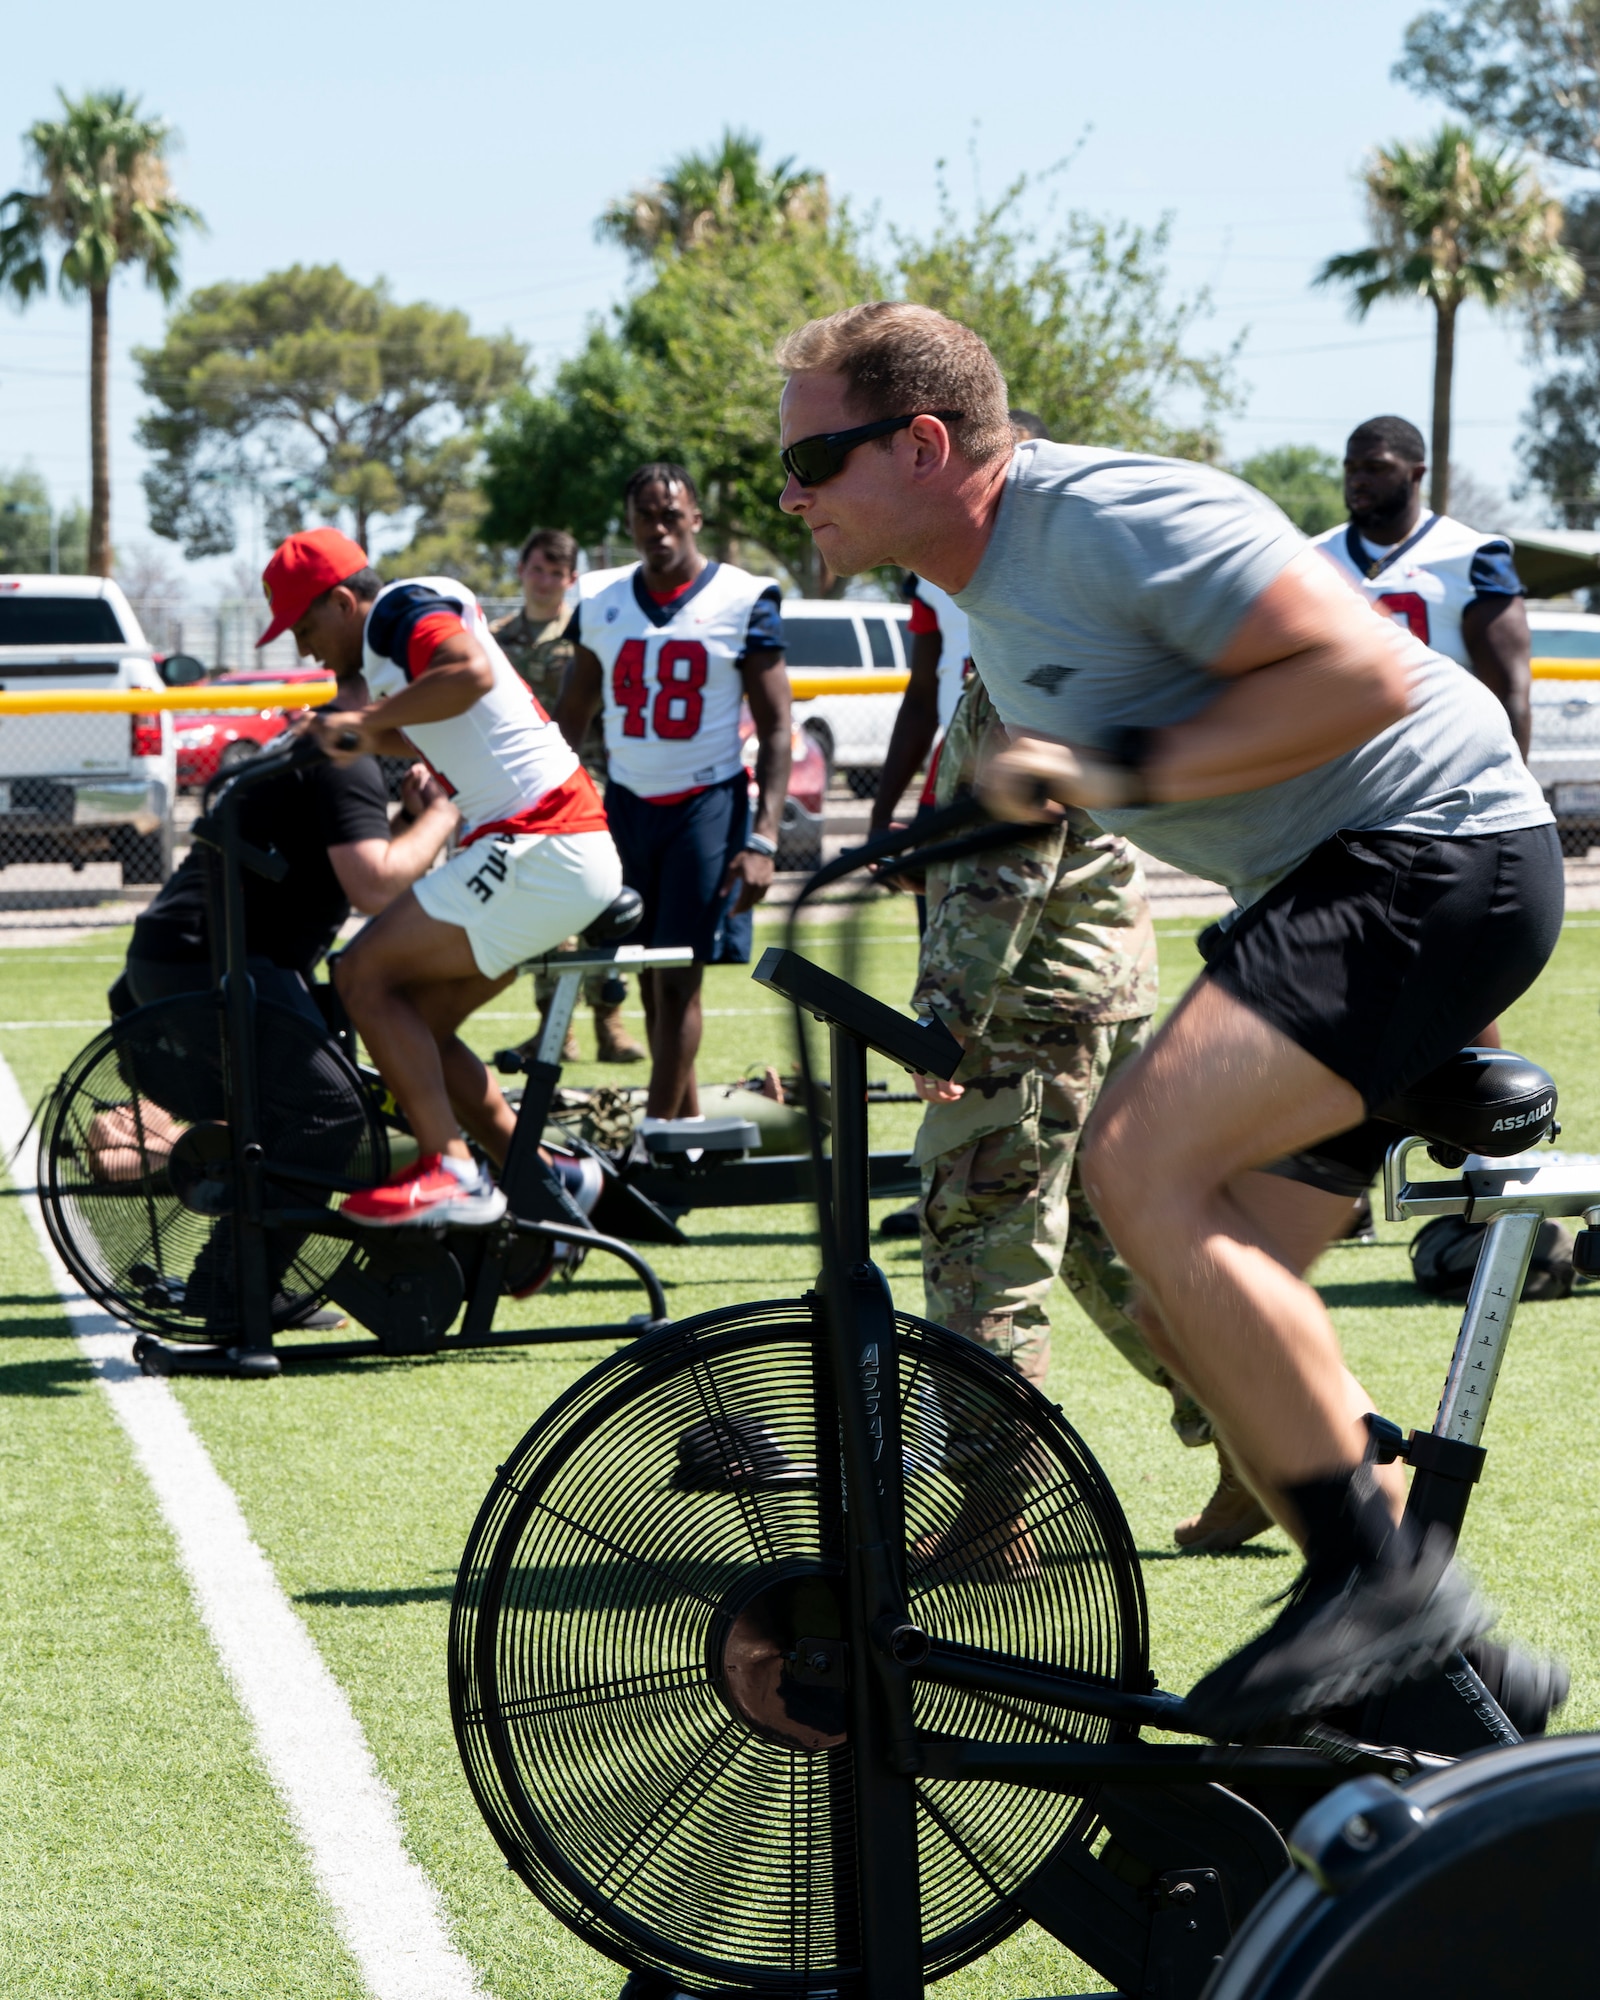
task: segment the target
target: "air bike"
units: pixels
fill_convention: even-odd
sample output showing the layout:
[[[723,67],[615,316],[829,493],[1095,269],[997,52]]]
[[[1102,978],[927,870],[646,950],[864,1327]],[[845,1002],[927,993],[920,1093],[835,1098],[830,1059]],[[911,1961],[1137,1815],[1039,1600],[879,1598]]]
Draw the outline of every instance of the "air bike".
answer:
[[[1063,1413],[974,1343],[897,1309],[868,1251],[866,1056],[948,1078],[961,1052],[940,1023],[914,1023],[789,949],[772,949],[753,976],[829,1029],[835,1149],[820,1209],[823,1274],[817,1291],[660,1326],[591,1371],[545,1413],[499,1470],[465,1550],[449,1625],[450,1694],[458,1744],[477,1802],[512,1869],[566,1925],[630,1971],[627,1999],[746,1994],[794,2000],[907,2000],[1033,1919],[1124,1996],[1574,1995],[1599,1989],[1600,1737],[1522,1741],[1466,1660],[1363,1710],[1297,1722],[1250,1743],[1197,1742],[1183,1699],[1154,1684],[1139,1563],[1117,1496]],[[1552,1131],[1555,1086],[1535,1065],[1498,1050],[1467,1050],[1399,1102],[1385,1190],[1390,1218],[1453,1212],[1491,1223],[1436,1420],[1428,1431],[1375,1423],[1376,1449],[1412,1464],[1411,1514],[1458,1529],[1484,1460],[1483,1425],[1540,1218],[1584,1216],[1579,1256],[1600,1265],[1595,1165],[1503,1157]],[[938,835],[925,860],[1019,836],[1012,827],[955,835],[947,813],[928,830],[887,835],[820,871],[807,890]],[[1456,1177],[1413,1183],[1408,1162],[1423,1148]]]
[[[89,1295],[138,1331],[133,1352],[147,1372],[276,1374],[282,1365],[497,1345],[633,1338],[667,1316],[657,1275],[631,1245],[593,1229],[539,1153],[560,1073],[560,1051],[584,972],[598,964],[632,967],[688,963],[689,952],[618,943],[640,920],[639,898],[628,890],[588,928],[582,949],[535,962],[558,970],[557,989],[527,1073],[514,1136],[501,1179],[509,1214],[492,1229],[360,1229],[335,1211],[336,1197],[383,1180],[405,1122],[375,1072],[358,1066],[354,1042],[331,984],[312,987],[327,1024],[257,998],[245,961],[243,871],[281,882],[286,863],[242,837],[239,810],[252,788],[323,756],[312,739],[300,737],[230,773],[213,791],[193,836],[206,857],[215,971],[212,991],[166,999],[123,1016],[84,1049],[59,1080],[40,1119],[39,1180],[43,1211],[57,1251]],[[529,1329],[494,1326],[499,1300],[539,1290],[557,1268],[592,1250],[621,1260],[643,1286],[647,1311],[629,1322]],[[330,1301],[369,1332],[362,1339],[273,1341]],[[630,1195],[623,1188],[610,1203],[627,1220]]]

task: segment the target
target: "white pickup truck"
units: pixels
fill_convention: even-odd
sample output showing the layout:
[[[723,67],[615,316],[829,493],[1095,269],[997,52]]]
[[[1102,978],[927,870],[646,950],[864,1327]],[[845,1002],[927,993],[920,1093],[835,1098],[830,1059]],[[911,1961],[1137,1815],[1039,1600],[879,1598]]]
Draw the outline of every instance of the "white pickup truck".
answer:
[[[124,883],[160,883],[171,870],[176,770],[171,716],[155,712],[0,714],[0,868],[44,862],[67,863],[77,870],[93,860],[120,862]],[[0,689],[39,694],[163,686],[149,647],[127,600],[115,583],[95,577],[0,575]]]

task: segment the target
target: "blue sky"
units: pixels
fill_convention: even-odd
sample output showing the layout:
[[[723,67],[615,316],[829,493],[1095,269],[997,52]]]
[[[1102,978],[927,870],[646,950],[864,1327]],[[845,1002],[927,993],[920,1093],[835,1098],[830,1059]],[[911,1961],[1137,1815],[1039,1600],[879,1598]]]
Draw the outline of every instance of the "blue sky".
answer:
[[[711,0],[682,12],[613,0],[602,10],[469,0],[450,11],[398,0],[381,9],[295,0],[237,11],[175,0],[145,10],[86,0],[62,14],[34,6],[9,17],[0,83],[0,192],[21,175],[20,131],[52,108],[54,88],[130,87],[181,130],[177,183],[211,225],[184,253],[186,283],[247,278],[292,261],[337,261],[364,278],[386,275],[398,295],[462,307],[482,329],[511,328],[547,371],[623,290],[625,261],[593,240],[592,221],[607,200],[731,123],[760,132],[771,152],[820,168],[856,208],[915,231],[932,223],[941,157],[959,199],[970,196],[974,146],[985,190],[1049,167],[1082,141],[1063,187],[1076,206],[1150,224],[1171,213],[1173,290],[1211,289],[1215,311],[1198,338],[1218,347],[1247,331],[1237,370],[1245,406],[1225,427],[1232,455],[1291,440],[1337,450],[1354,420],[1392,408],[1425,425],[1431,365],[1430,317],[1422,307],[1383,306],[1362,326],[1308,282],[1319,259],[1364,240],[1356,171],[1371,144],[1426,131],[1443,113],[1388,81],[1414,1],[1350,0],[1331,10],[1260,0],[989,1],[865,0],[850,9],[743,8]],[[87,492],[86,310],[49,300],[22,314],[0,306],[0,466],[31,461],[63,499]],[[1521,331],[1470,308],[1463,319],[1457,378],[1457,461],[1501,491],[1515,480],[1514,440],[1530,381]],[[132,433],[139,403],[127,350],[160,334],[160,301],[125,279],[114,296],[114,530],[121,548],[149,539]]]

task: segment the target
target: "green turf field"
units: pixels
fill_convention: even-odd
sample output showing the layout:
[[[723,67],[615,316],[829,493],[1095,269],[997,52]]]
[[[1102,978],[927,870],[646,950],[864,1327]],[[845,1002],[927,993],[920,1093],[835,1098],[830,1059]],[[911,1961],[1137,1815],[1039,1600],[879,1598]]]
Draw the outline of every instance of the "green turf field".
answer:
[[[0,1387],[7,1400],[0,1499],[0,1648],[0,1992],[43,1996],[355,1995],[363,1991],[197,1620],[144,1479],[69,1338],[17,1204],[0,1200]],[[496,2000],[614,1994],[617,1970],[568,1937],[508,1875],[474,1808],[457,1764],[444,1694],[444,1641],[450,1589],[466,1533],[498,1462],[553,1396],[609,1349],[577,1344],[302,1373],[270,1385],[180,1382],[177,1393],[354,1709],[397,1796],[410,1849],[440,1888],[457,1941]],[[1504,1613],[1503,1627],[1570,1660],[1575,1688],[1562,1727],[1600,1727],[1600,1471],[1572,1425],[1600,1357],[1600,1294],[1588,1292],[1520,1318],[1490,1424],[1491,1463],[1468,1524],[1465,1552]],[[1210,1492],[1213,1460],[1181,1448],[1165,1426],[1165,1398],[1133,1377],[1059,1291],[1052,1393],[1114,1478],[1145,1556],[1155,1669],[1178,1689],[1249,1631],[1295,1567],[1276,1533],[1230,1558],[1175,1560],[1170,1527]],[[1402,1231],[1380,1226],[1381,1246],[1332,1251],[1316,1273],[1356,1369],[1384,1411],[1406,1424],[1430,1422],[1458,1311],[1424,1303],[1408,1282]],[[122,936],[57,949],[0,952],[0,1049],[31,1102],[100,1023]],[[1506,1040],[1552,1068],[1562,1089],[1563,1148],[1600,1151],[1600,1090],[1592,1055],[1600,1036],[1600,917],[1577,916],[1539,988],[1506,1019]],[[689,1247],[656,1256],[674,1314],[795,1292],[816,1274],[809,1216],[783,1208],[692,1214]],[[790,1061],[786,1016],[738,967],[709,973],[703,1079],[728,1082],[765,1061]],[[895,1003],[909,991],[916,948],[909,903],[874,905],[849,956],[835,926],[808,928],[804,945]],[[949,1983],[953,1995],[1063,1993],[1098,1983],[1046,1937],[1027,1931]],[[594,1261],[564,1293],[509,1309],[549,1321],[622,1318],[640,1301]],[[528,1031],[528,986],[500,999],[477,1039],[488,1050]],[[1163,925],[1163,988],[1170,1001],[1193,971],[1192,924]],[[916,1247],[884,1246],[899,1303],[922,1309]],[[874,1110],[875,1144],[909,1140],[915,1109]],[[572,1081],[631,1081],[638,1074],[581,1066]]]

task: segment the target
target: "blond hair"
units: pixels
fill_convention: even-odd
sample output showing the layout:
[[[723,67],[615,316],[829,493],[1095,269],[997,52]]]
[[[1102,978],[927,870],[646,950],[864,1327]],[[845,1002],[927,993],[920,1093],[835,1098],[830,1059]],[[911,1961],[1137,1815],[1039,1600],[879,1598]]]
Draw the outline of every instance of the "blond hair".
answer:
[[[847,405],[865,421],[911,413],[957,410],[963,415],[949,426],[955,446],[968,461],[979,464],[1010,449],[1014,440],[1004,379],[985,341],[967,326],[923,305],[880,301],[846,308],[808,323],[784,337],[775,350],[776,364],[787,373],[836,372],[845,379]]]

